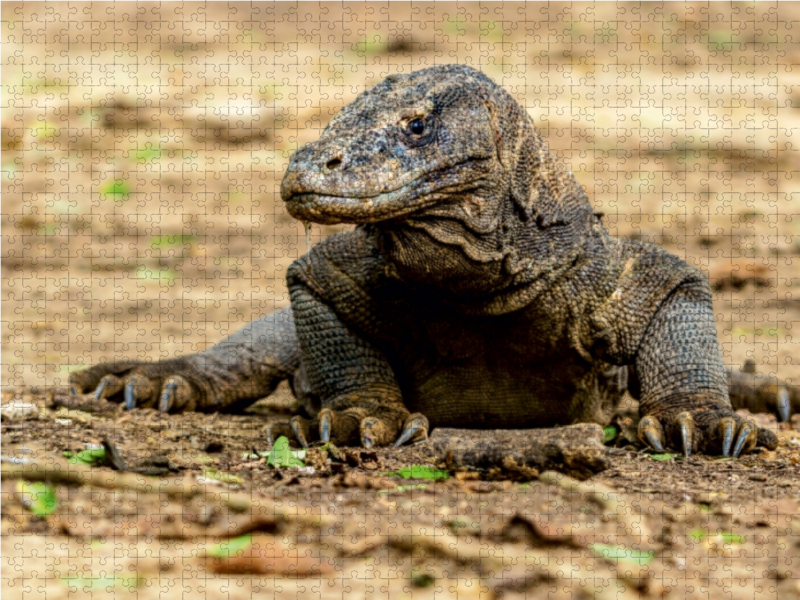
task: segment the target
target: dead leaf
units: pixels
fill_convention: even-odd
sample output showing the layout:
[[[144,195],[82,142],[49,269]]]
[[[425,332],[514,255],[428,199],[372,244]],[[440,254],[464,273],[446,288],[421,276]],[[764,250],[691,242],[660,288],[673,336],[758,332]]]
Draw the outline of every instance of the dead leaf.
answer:
[[[320,546],[293,544],[280,537],[259,535],[252,538],[252,542],[247,548],[238,550],[228,558],[204,556],[205,567],[216,573],[261,574],[275,574],[284,577],[316,577],[336,572],[335,561],[321,555]]]

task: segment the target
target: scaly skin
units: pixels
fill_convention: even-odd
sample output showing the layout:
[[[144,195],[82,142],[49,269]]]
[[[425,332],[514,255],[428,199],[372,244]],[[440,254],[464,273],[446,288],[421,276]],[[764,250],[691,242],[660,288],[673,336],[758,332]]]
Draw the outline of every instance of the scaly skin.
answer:
[[[609,237],[577,181],[550,153],[526,113],[505,91],[473,68],[449,65],[391,77],[361,95],[334,117],[318,141],[301,148],[292,158],[280,189],[290,214],[304,221],[358,224],[354,232],[330,237],[294,263],[287,274],[292,308],[264,317],[204,353],[161,362],[100,365],[72,376],[76,388],[126,402],[128,408],[158,405],[162,411],[237,409],[267,395],[286,377],[315,418],[298,417],[270,428],[267,436],[289,435],[305,446],[316,440],[365,446],[408,443],[425,438],[430,427],[514,428],[552,426],[586,421],[608,424],[626,390],[640,401],[640,438],[654,448],[737,456],[759,445],[774,449],[777,437],[734,414],[728,388],[740,405],[755,410],[775,409],[784,420],[800,403],[800,393],[773,380],[748,387],[749,373],[725,373],[716,334],[708,282],[699,271],[652,245]]]

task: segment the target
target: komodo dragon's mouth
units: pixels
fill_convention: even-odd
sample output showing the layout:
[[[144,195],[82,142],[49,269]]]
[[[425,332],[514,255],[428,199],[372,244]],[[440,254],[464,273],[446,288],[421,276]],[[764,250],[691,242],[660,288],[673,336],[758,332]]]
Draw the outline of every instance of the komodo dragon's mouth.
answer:
[[[407,185],[388,192],[366,197],[337,196],[310,192],[294,193],[285,199],[289,213],[299,220],[322,224],[353,223],[357,224],[377,222],[401,218],[424,209],[441,200],[442,194],[427,193],[419,189],[418,183],[415,190],[413,185]]]
[[[309,173],[301,171],[287,172],[281,184],[281,195],[290,214],[299,220],[322,224],[350,223],[355,224],[372,223],[400,219],[444,202],[452,202],[456,194],[460,194],[475,186],[471,180],[480,178],[488,172],[489,160],[478,160],[469,157],[454,161],[452,157],[447,164],[437,165],[426,175],[415,174],[411,177],[403,177],[393,189],[373,192],[367,180],[352,179],[345,184],[334,182],[328,184]]]

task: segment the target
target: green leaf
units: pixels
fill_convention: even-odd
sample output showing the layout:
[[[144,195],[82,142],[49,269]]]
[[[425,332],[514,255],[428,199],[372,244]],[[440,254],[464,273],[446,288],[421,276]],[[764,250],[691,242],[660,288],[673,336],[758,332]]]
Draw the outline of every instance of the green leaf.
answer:
[[[604,558],[609,559],[619,560],[643,566],[651,562],[655,555],[654,550],[643,551],[617,546],[598,543],[594,543],[589,546],[595,554]]]
[[[414,569],[411,573],[411,579],[413,587],[425,588],[429,587],[435,583],[435,579],[432,575],[425,573],[420,573],[418,569]]]
[[[604,436],[603,443],[607,444],[615,440],[618,436],[621,430],[617,426],[614,425],[603,428],[603,432]]]
[[[386,473],[388,474],[386,475],[400,477],[406,479],[423,479],[435,481],[440,480],[447,480],[451,475],[446,471],[430,467],[419,465],[412,465],[408,467],[404,467],[398,471]]]
[[[162,150],[155,148],[149,143],[147,143],[144,148],[134,151],[133,155],[136,161],[142,163],[161,158]]]
[[[87,577],[75,575],[63,576],[59,579],[68,586],[81,590],[90,589],[88,590],[118,589],[123,588],[130,592],[143,584],[146,580],[140,576],[124,577],[115,575],[94,577]]]
[[[724,51],[726,47],[732,48],[733,44],[737,42],[737,32],[733,30],[721,29],[723,30],[710,30],[707,34],[709,50]]]
[[[32,128],[32,135],[37,138],[52,138],[59,134],[60,130],[57,126],[51,123],[45,122],[40,122]]]
[[[208,468],[203,471],[203,476],[209,479],[212,479],[224,483],[234,485],[240,485],[244,483],[244,479],[241,477],[221,471],[215,468]]]
[[[21,497],[22,503],[36,516],[44,518],[51,514],[57,509],[58,505],[54,487],[41,482],[27,482],[20,480],[17,484],[17,490]]]
[[[237,553],[237,552],[246,550],[252,543],[252,536],[248,534],[234,538],[233,538],[211,546],[206,549],[206,555],[211,557],[222,558],[229,558]]]
[[[721,538],[724,543],[737,544],[743,544],[746,542],[746,538],[744,536],[730,532],[721,532],[716,535]]]
[[[73,455],[71,452],[68,462],[74,464],[82,464],[90,466],[98,466],[104,464],[106,461],[106,453],[104,448],[93,448],[91,449],[84,450]],[[65,451],[65,457],[67,454]]]
[[[133,190],[127,181],[122,179],[116,179],[111,181],[110,181],[101,187],[100,191],[101,195],[106,199],[110,197],[116,199],[126,199]]]
[[[341,461],[343,458],[342,454],[336,446],[331,442],[329,442],[321,446],[321,450],[326,451],[332,459]],[[305,458],[303,457],[297,457],[300,458]]]
[[[678,455],[674,453],[663,453],[659,454],[654,454],[650,455],[651,459],[658,461],[664,461],[671,460],[677,457]]]
[[[403,492],[417,490],[421,491],[426,490],[428,486],[425,484],[413,484],[404,486],[399,484],[396,488],[398,492]]]
[[[724,544],[742,544],[746,543],[746,539],[744,536],[730,532],[725,531],[713,532],[701,529],[695,529],[690,532],[690,536],[693,541],[698,542],[708,538],[717,538]]]
[[[46,236],[53,235],[59,230],[60,226],[58,223],[44,223],[37,229],[37,233],[42,236]]]
[[[247,452],[242,453],[241,458],[243,460],[256,460],[262,458],[266,458],[270,456],[271,453],[268,449],[267,451]]]
[[[698,542],[707,537],[708,533],[706,530],[695,529],[690,532],[690,536],[693,541]]]
[[[256,460],[262,458],[268,458],[272,454],[272,450],[264,450],[266,451],[245,452],[241,454],[242,460]],[[299,449],[295,450],[290,450],[290,451],[294,457],[301,460],[305,459],[307,453],[307,449]],[[325,450],[325,445],[321,449]]]
[[[280,436],[275,442],[269,456],[268,465],[278,468],[305,467],[304,463],[291,451],[288,438],[284,436]]]

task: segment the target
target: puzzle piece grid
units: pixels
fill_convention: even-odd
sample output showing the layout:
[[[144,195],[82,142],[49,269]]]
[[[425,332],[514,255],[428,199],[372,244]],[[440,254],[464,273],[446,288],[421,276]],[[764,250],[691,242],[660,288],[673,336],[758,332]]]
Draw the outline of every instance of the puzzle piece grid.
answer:
[[[568,163],[613,233],[657,243],[710,274],[721,344],[729,366],[753,359],[759,371],[798,382],[797,343],[800,230],[795,140],[800,124],[797,33],[800,12],[795,5],[424,3],[395,4],[3,3],[2,202],[3,326],[2,380],[5,385],[62,385],[73,368],[126,357],[157,359],[198,351],[287,302],[285,269],[307,249],[304,228],[286,214],[277,191],[291,152],[318,137],[330,117],[362,90],[394,73],[452,61],[478,67],[522,101],[553,150]],[[796,594],[790,559],[798,554],[790,515],[797,512],[796,496],[740,500],[731,481],[753,475],[734,470],[699,495],[690,492],[682,508],[641,493],[619,497],[610,489],[573,491],[570,483],[519,489],[507,484],[483,507],[481,483],[466,481],[462,491],[409,489],[393,496],[397,482],[365,483],[359,480],[284,499],[285,504],[321,517],[312,524],[273,504],[250,507],[247,524],[259,509],[265,516],[251,550],[289,559],[280,564],[304,577],[276,579],[264,565],[244,568],[253,591],[324,596],[346,585],[377,596],[401,589],[421,595],[531,594],[545,584],[567,597],[591,582],[596,593],[626,597],[700,593],[690,583],[695,575],[730,598],[757,589]],[[202,594],[222,598],[228,575],[196,560],[223,529],[193,530],[177,541],[149,539],[176,506],[159,509],[157,496],[108,488],[103,498],[118,507],[114,528],[100,518],[78,523],[84,505],[63,500],[59,526],[22,537],[3,536],[3,590],[24,597],[114,593],[165,594],[187,584],[177,574],[186,571],[202,579]],[[54,449],[97,440],[97,430],[125,432],[124,421],[88,422],[84,430],[60,434],[58,419],[79,423],[80,416],[60,414],[47,423]],[[624,539],[635,560],[593,560],[586,536],[617,550]],[[658,546],[658,561],[643,563],[654,539],[664,533],[675,513],[687,536]],[[186,421],[232,433],[248,427],[243,420]],[[226,512],[231,506],[206,495],[189,513]],[[746,525],[760,519],[772,529],[760,539]],[[736,554],[736,535],[750,536],[745,557]],[[313,226],[312,243],[340,228]],[[4,481],[3,500],[26,495]],[[175,439],[176,448],[192,453],[191,435]],[[354,507],[356,530],[347,528],[347,503]],[[113,572],[97,567],[108,555],[116,558]],[[742,501],[738,510],[723,502],[725,493]],[[80,536],[103,536],[96,550]],[[597,513],[612,515],[608,522],[589,518]],[[184,427],[178,417],[166,427]]]

